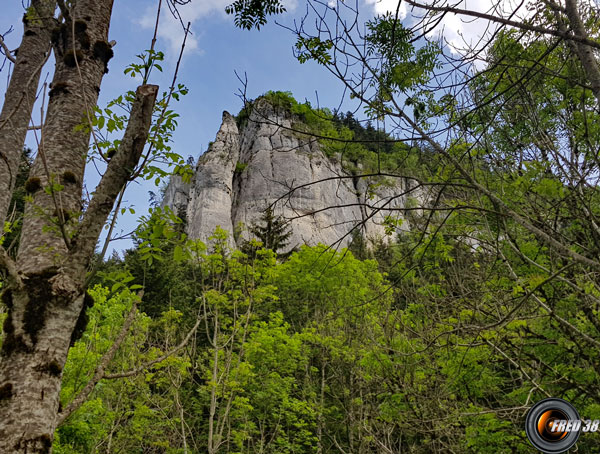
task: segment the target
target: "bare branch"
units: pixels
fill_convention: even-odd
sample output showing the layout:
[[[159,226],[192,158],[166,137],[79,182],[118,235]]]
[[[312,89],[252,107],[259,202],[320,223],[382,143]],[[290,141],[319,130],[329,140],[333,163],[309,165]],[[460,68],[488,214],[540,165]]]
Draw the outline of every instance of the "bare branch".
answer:
[[[16,64],[16,59],[12,54],[12,53],[8,48],[5,43],[1,34],[0,37],[0,48],[1,46],[3,50],[6,57],[14,64]]]
[[[112,360],[128,333],[129,329],[135,318],[137,311],[137,305],[143,296],[143,291],[140,291],[134,301],[126,319],[121,328],[119,334],[111,346],[101,359],[96,369],[92,378],[73,400],[69,404],[64,410],[57,415],[57,420],[56,424],[57,428],[61,424],[86,401],[98,382],[103,378],[106,369]]]
[[[155,366],[186,347],[202,320],[200,316],[194,325],[179,345],[172,350],[161,356],[137,368],[127,371],[119,373],[105,375],[103,378],[108,379],[114,379],[130,377],[138,374],[142,372],[150,370]]]
[[[410,0],[404,0],[411,6],[435,12],[451,13],[484,19],[492,22],[501,24],[523,30],[540,33],[546,35],[550,35],[584,44],[588,46],[600,49],[600,43],[592,40],[583,35],[569,33],[564,31],[556,30],[507,19],[490,14],[483,13],[475,11],[448,6],[436,6]]]

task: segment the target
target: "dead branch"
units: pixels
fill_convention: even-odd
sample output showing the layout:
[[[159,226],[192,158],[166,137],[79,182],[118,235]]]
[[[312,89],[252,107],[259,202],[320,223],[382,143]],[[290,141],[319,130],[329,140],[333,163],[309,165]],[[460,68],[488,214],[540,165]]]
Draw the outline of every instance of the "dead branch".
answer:
[[[122,140],[117,151],[108,164],[106,171],[97,187],[94,195],[73,239],[72,257],[77,261],[86,261],[93,253],[97,240],[119,194],[133,173],[141,155],[146,142],[151,122],[154,105],[159,87],[155,85],[142,85],[137,89],[128,124]]]
[[[5,43],[1,34],[0,37],[0,48],[1,46],[3,50],[6,57],[14,64],[16,64],[16,59],[12,54],[12,53],[8,48]]]
[[[134,320],[137,313],[137,305],[143,296],[143,291],[140,291],[134,300],[131,308],[119,334],[107,352],[102,357],[96,369],[92,378],[73,400],[69,404],[64,410],[57,415],[57,420],[56,424],[57,428],[61,424],[86,401],[98,382],[103,378],[106,369],[112,360],[128,333],[130,327]]]
[[[155,366],[186,347],[186,346],[202,321],[202,318],[198,318],[195,324],[188,333],[179,345],[172,350],[161,356],[137,368],[124,372],[112,374],[108,374],[103,377],[105,379],[114,379],[130,377],[138,374],[142,372],[150,370]]]

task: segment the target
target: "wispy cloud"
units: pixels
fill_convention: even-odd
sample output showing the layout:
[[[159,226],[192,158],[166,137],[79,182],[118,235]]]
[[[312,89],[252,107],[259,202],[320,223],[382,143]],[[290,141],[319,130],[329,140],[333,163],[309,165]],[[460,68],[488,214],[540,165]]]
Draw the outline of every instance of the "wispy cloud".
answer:
[[[200,0],[190,2],[185,5],[178,6],[178,11],[184,24],[191,22],[193,30],[196,23],[201,19],[211,15],[220,15],[225,16],[225,7],[232,2],[229,0]],[[173,54],[176,54],[181,46],[184,34],[184,30],[182,24],[169,10],[164,1],[161,12],[159,30],[158,34],[159,38],[167,42],[168,46],[168,51]],[[138,20],[138,24],[144,28],[149,29],[154,28],[156,19],[156,4],[145,10],[142,16]],[[186,44],[186,52],[194,51],[199,52],[199,47],[198,36],[195,34],[188,37]]]
[[[201,34],[197,31],[202,29],[198,25],[201,20],[211,16],[219,18],[223,20],[227,19],[233,21],[233,17],[225,15],[225,7],[235,0],[193,0],[185,5],[178,6],[178,11],[182,21],[172,15],[164,1],[161,13],[159,32],[159,38],[165,40],[168,44],[168,49],[171,54],[177,54],[181,46],[184,34],[184,30],[181,21],[185,24],[191,22],[191,29],[194,34],[188,37],[186,44],[186,52],[202,52],[200,41]],[[147,8],[137,23],[144,28],[149,29],[154,29],[156,18],[156,5]],[[288,11],[292,11],[297,7],[298,0],[284,0],[283,3]]]
[[[398,0],[366,0],[366,4],[372,6],[373,10],[375,14],[382,15],[390,12],[395,15],[399,2]],[[401,2],[399,12],[399,18],[404,19],[407,14],[407,8],[405,2]]]

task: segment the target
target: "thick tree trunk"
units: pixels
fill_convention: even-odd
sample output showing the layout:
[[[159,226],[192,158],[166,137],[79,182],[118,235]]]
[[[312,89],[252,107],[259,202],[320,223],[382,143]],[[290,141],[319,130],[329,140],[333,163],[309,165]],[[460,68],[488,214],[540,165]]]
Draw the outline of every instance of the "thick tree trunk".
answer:
[[[69,237],[74,225],[68,218],[78,219],[76,212],[80,211],[82,184],[90,133],[74,130],[96,104],[101,80],[112,52],[107,42],[113,0],[93,1],[78,0],[69,11],[62,11],[65,20],[50,31],[56,62],[42,138],[27,186],[35,201],[26,205],[17,263],[19,274],[15,279],[16,283],[4,292],[3,299],[10,311],[4,326],[5,339],[2,347],[0,369],[0,453],[50,453],[58,407],[62,373],[72,334],[83,305],[85,265],[68,260]],[[65,189],[49,194],[43,189],[58,183]]]
[[[42,274],[25,279],[23,287],[4,293],[4,302],[11,308],[9,318],[5,324],[5,338],[3,343],[0,382],[0,408],[1,412],[0,437],[0,453],[49,453],[51,448],[56,416],[58,410],[62,371],[66,359],[72,332],[81,311],[83,297],[72,299],[72,294],[77,293],[75,285],[70,290],[61,285],[56,289],[49,280],[51,274]]]
[[[24,34],[16,56],[16,62],[11,77],[0,116],[0,175],[4,174],[5,178],[0,178],[0,226],[5,221],[16,179],[20,157],[23,147],[35,99],[42,67],[50,50],[51,25],[57,1],[38,0],[32,2],[32,8],[30,13],[24,17]]]
[[[25,273],[36,273],[54,266],[64,260],[69,246],[69,238],[81,211],[82,182],[90,137],[88,129],[75,128],[91,116],[96,105],[102,79],[107,69],[108,60],[112,57],[112,50],[108,42],[108,33],[113,1],[77,0],[70,12],[62,12],[67,18],[52,31],[52,41],[56,62],[42,138],[30,175],[28,190],[33,195],[33,203],[26,205],[18,257],[19,270]],[[63,185],[62,190],[50,194],[44,189],[54,185]]]
[[[107,40],[113,0],[76,0],[70,10],[63,10],[64,22],[52,30],[52,40],[57,62],[40,147],[27,185],[34,201],[26,206],[20,246],[16,263],[0,248],[0,268],[9,275],[1,297],[9,310],[4,327],[4,339],[0,356],[0,453],[50,453],[58,409],[62,372],[75,328],[84,308],[86,271],[100,233],[119,193],[131,176],[144,148],[150,125],[158,87],[149,84],[138,88],[127,128],[117,151],[109,163],[86,212],[81,214],[81,197],[85,163],[90,134],[76,129],[96,105],[100,84],[112,52]],[[52,185],[61,185],[62,189],[44,190]]]

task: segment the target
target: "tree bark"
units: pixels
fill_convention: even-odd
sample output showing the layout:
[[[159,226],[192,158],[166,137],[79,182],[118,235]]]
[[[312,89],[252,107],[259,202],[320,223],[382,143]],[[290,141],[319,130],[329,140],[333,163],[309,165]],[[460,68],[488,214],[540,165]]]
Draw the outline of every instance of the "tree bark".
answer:
[[[77,0],[70,10],[62,9],[64,22],[52,30],[53,47],[56,57],[56,66],[42,139],[28,182],[34,201],[26,206],[20,247],[16,263],[4,252],[0,254],[0,267],[9,275],[1,297],[9,310],[4,326],[4,337],[0,361],[0,453],[50,453],[57,418],[62,373],[75,327],[86,306],[84,302],[86,271],[100,233],[118,195],[131,176],[144,148],[150,126],[158,88],[154,85],[145,85],[138,88],[131,110],[128,126],[118,149],[108,165],[87,211],[82,214],[80,206],[85,163],[91,133],[75,129],[96,104],[101,81],[112,52],[107,40],[113,0]],[[63,188],[46,189],[59,183]]]
[[[79,228],[87,232],[68,253],[64,261],[57,267],[41,268],[38,273],[17,271],[10,263],[11,258],[3,254],[4,268],[12,271],[8,286],[3,293],[3,301],[10,310],[4,326],[5,337],[0,355],[0,420],[4,421],[0,429],[0,452],[28,453],[49,452],[57,419],[61,378],[75,326],[85,307],[84,298],[85,266],[92,253],[102,227],[108,216],[118,194],[133,171],[134,164],[139,160],[152,119],[152,108],[159,87],[152,85],[146,85],[138,88],[127,129],[116,155],[114,164],[109,166],[97,188],[96,194]],[[128,167],[121,164],[128,163],[134,163]]]
[[[594,50],[591,46],[581,42],[575,41],[574,46],[577,55],[588,78],[592,91],[600,107],[600,67],[594,54]],[[565,0],[565,11],[568,18],[570,26],[575,35],[588,39],[588,35],[584,24],[579,13],[576,0]]]
[[[15,65],[9,83],[0,117],[0,175],[4,175],[0,180],[0,226],[5,222],[18,170],[20,156],[23,148],[40,78],[41,70],[50,51],[51,24],[57,1],[39,0],[34,0],[29,14],[23,16],[24,32],[22,40],[17,52]]]
[[[18,257],[19,269],[25,273],[34,273],[55,266],[65,258],[69,245],[69,238],[75,226],[69,219],[78,219],[81,208],[82,182],[90,137],[90,131],[75,128],[85,122],[97,102],[101,81],[107,69],[108,60],[112,57],[112,50],[108,42],[108,31],[113,4],[112,0],[93,1],[89,0],[78,0],[70,11],[63,11],[64,21],[52,31],[52,41],[56,64],[50,92],[47,113],[38,152],[30,173],[28,191],[32,194],[33,202],[26,205]],[[63,185],[63,190],[50,190],[51,185]]]

